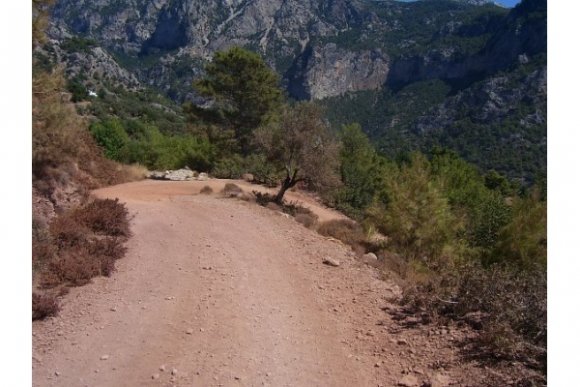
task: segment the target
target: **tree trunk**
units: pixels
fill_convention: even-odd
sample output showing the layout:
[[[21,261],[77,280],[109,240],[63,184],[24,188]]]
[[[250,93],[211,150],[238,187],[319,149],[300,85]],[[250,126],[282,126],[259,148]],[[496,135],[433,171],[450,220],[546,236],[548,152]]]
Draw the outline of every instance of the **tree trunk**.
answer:
[[[283,182],[282,183],[279,191],[276,196],[274,200],[274,202],[280,205],[282,205],[283,201],[283,197],[286,191],[294,186],[295,186],[298,181],[296,178],[298,170],[295,170],[291,178],[290,175],[288,171],[287,170],[287,175]]]

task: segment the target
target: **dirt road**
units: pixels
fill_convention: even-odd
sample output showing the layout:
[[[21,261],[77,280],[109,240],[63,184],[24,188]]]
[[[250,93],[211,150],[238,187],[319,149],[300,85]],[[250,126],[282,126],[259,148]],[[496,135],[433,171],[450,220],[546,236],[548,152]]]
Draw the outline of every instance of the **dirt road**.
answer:
[[[402,343],[403,336],[393,336],[393,328],[382,307],[389,305],[386,300],[398,288],[379,279],[376,270],[357,261],[346,246],[326,239],[282,214],[239,200],[221,198],[217,192],[225,182],[211,181],[216,194],[208,196],[197,193],[208,182],[176,182],[142,181],[95,191],[97,197],[118,198],[127,204],[134,217],[128,255],[117,263],[118,271],[110,278],[97,278],[89,285],[73,289],[63,300],[60,316],[33,323],[33,385],[41,386],[396,386],[404,376],[419,384],[433,376],[424,364],[436,354],[440,356],[450,349],[424,346],[411,337]],[[325,219],[341,215],[308,202]],[[341,261],[340,267],[331,267],[321,263],[326,256]],[[250,186],[240,183],[246,191]]]

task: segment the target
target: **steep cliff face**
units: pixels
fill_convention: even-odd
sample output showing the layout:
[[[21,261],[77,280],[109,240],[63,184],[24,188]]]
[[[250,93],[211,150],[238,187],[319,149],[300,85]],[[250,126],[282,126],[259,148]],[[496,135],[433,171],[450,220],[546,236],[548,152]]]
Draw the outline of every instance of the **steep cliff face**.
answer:
[[[202,67],[202,61],[211,58],[213,52],[235,45],[249,47],[261,52],[273,66],[280,70],[293,61],[296,56],[304,53],[313,37],[319,38],[333,35],[360,19],[357,2],[342,0],[300,0],[264,0],[180,1],[158,0],[152,2],[141,0],[120,1],[116,0],[76,1],[60,0],[54,10],[54,19],[61,30],[68,30],[75,34],[94,39],[115,55],[152,64],[148,65],[134,65],[131,69],[142,82],[153,80],[153,85],[161,86],[168,81],[164,78],[151,78],[152,74],[166,74],[176,62],[187,61],[200,64],[193,72]],[[335,86],[346,88],[330,92],[333,95],[349,91],[348,82],[335,82]],[[187,95],[180,91],[175,93],[178,99],[183,99]],[[309,66],[318,69],[316,65]],[[188,82],[191,77],[186,76]]]
[[[350,51],[338,48],[335,43],[329,43],[322,46],[311,47],[300,55],[286,75],[288,81],[290,95],[298,99],[322,99],[335,96],[343,95],[348,92],[380,89],[385,82],[389,71],[389,58],[380,49],[374,50],[365,50],[358,52]]]

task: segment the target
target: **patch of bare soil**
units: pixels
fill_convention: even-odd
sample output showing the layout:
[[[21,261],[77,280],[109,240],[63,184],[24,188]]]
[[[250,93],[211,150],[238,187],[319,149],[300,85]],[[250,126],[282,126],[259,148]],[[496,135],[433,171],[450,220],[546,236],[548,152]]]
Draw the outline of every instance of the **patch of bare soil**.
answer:
[[[289,217],[248,202],[219,196],[226,180],[186,182],[145,181],[106,188],[93,192],[99,198],[120,198],[134,215],[127,256],[117,263],[118,272],[110,278],[96,278],[90,285],[73,289],[62,299],[60,315],[33,323],[33,385],[38,386],[415,386],[478,386],[487,384],[489,373],[475,364],[462,361],[455,344],[468,333],[459,330],[434,328],[404,329],[387,311],[397,307],[389,301],[401,293],[395,284],[381,280],[377,270],[358,261],[348,247],[304,227]],[[307,195],[290,192],[288,200],[297,200],[311,209],[324,221],[344,216],[319,205]],[[216,194],[200,195],[198,191],[209,184]],[[258,186],[236,181],[244,191],[250,192]],[[340,265],[333,266],[322,263],[328,257]]]

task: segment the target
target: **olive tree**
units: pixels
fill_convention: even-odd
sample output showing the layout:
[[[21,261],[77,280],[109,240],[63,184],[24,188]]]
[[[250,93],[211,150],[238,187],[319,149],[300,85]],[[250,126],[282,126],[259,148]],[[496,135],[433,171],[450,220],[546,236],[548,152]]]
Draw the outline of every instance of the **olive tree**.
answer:
[[[256,130],[254,134],[255,143],[262,149],[267,156],[268,160],[284,173],[280,188],[275,198],[275,202],[282,203],[285,192],[300,182],[305,182],[310,188],[318,191],[338,186],[340,182],[338,171],[339,167],[339,146],[333,137],[329,127],[324,120],[318,107],[310,103],[302,102],[291,107],[285,105],[278,120]]]

